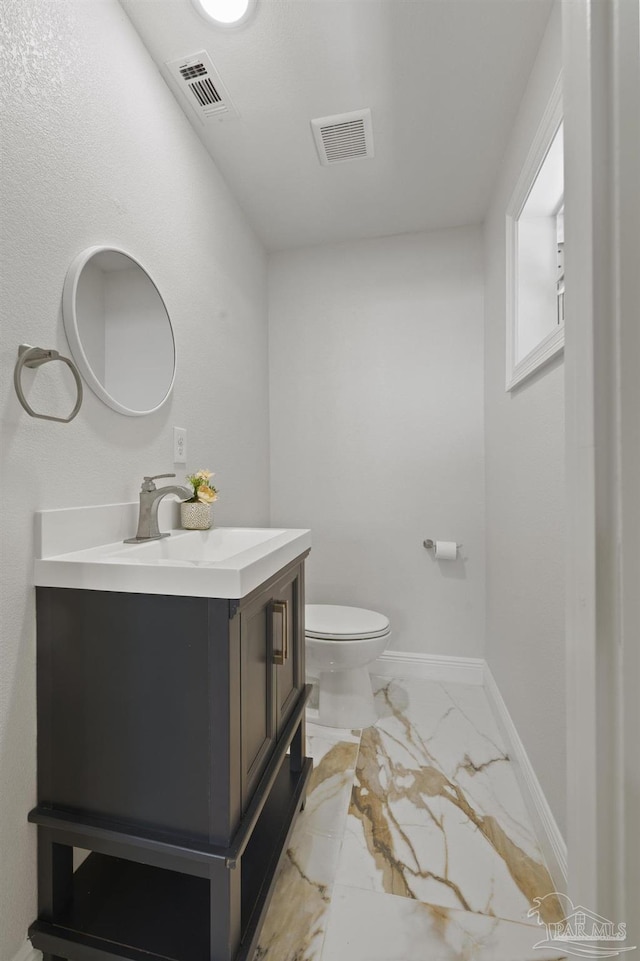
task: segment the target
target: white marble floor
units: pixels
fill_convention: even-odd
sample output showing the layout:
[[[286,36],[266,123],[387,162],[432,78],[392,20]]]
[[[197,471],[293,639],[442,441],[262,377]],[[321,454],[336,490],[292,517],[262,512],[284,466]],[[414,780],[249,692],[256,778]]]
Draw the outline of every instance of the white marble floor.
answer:
[[[308,725],[308,752],[315,762],[305,810],[300,815],[283,861],[255,961],[544,961],[562,956],[533,946],[545,938],[545,930],[526,916],[534,900],[554,890],[491,709],[481,687],[407,679],[374,678],[378,723],[360,732]],[[546,899],[547,921],[560,919],[562,913],[554,898]]]

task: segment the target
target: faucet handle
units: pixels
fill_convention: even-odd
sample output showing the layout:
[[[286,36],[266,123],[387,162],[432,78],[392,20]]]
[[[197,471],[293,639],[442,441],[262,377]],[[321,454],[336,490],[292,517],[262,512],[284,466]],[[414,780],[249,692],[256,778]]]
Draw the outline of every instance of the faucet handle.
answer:
[[[149,492],[156,490],[155,484],[153,483],[156,479],[167,478],[172,478],[176,476],[176,473],[168,473],[166,474],[157,475],[149,476],[144,476],[142,485],[141,490]]]

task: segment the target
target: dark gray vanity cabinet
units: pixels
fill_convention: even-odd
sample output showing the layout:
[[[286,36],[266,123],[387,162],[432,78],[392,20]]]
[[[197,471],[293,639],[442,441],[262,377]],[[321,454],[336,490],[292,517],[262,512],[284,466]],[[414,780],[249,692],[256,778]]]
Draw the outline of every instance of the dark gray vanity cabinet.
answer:
[[[50,960],[106,961],[115,957],[140,961],[247,961],[252,957],[279,860],[304,797],[312,762],[305,757],[304,709],[309,691],[304,682],[304,554],[242,600],[37,587],[38,653],[38,805],[29,816],[39,830],[39,916],[30,929],[31,941]],[[73,847],[91,852],[74,872]]]

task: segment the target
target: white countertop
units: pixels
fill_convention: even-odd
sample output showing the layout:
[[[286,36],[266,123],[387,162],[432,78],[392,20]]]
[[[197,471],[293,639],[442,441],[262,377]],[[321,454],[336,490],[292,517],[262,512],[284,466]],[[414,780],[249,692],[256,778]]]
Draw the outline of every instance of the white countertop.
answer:
[[[102,508],[88,508],[38,512],[36,526],[36,554],[34,584],[43,586],[138,593],[225,598],[242,598],[311,547],[311,532],[305,529],[259,528],[214,528],[208,531],[172,531],[169,537],[142,544],[124,544],[121,539],[87,546],[89,536],[105,538],[114,533],[121,534],[123,515],[128,519],[131,515],[131,505],[107,505]],[[103,510],[101,515],[86,513]]]

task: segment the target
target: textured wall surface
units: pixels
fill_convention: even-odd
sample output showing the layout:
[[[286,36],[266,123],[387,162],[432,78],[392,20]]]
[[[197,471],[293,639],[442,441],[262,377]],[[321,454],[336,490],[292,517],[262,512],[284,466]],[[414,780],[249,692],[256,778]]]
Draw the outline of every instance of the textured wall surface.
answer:
[[[2,594],[0,660],[0,960],[7,961],[18,951],[36,911],[35,830],[25,819],[35,800],[35,629],[32,566],[33,513],[36,509],[135,500],[142,474],[172,471],[172,425],[188,428],[189,468],[211,467],[222,491],[216,514],[222,524],[265,524],[269,513],[266,291],[266,260],[262,249],[116,0],[4,0],[3,11],[6,33],[2,47],[3,92],[9,97],[2,105],[3,149],[1,416],[2,420]],[[66,270],[73,257],[86,246],[98,243],[119,245],[144,262],[162,293],[174,322],[179,367],[173,397],[155,416],[128,418],[108,409],[87,389],[80,415],[69,426],[30,419],[19,405],[12,386],[12,369],[22,341],[68,352],[61,316],[61,295]],[[51,366],[24,376],[30,399],[50,411],[70,409],[69,378]]]
[[[561,829],[565,823],[564,512],[564,374],[562,358],[557,358],[510,394],[505,391],[505,211],[561,68],[561,34],[559,10],[553,12],[517,121],[485,228],[486,321],[485,372],[487,601],[486,657]]]
[[[312,527],[314,539],[307,580],[309,600],[374,608],[391,617],[393,633],[391,647],[404,651],[481,657],[484,615],[483,462],[483,293],[481,232],[474,227],[271,254],[269,265],[269,301],[272,468],[272,519],[275,524]],[[421,544],[426,537],[462,541],[464,560],[437,563]]]

